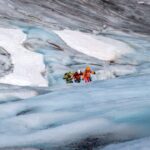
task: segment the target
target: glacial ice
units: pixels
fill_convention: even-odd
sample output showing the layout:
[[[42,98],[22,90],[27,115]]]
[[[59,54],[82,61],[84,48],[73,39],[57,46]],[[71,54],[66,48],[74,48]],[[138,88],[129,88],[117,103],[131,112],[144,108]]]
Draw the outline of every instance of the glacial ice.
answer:
[[[134,36],[106,34],[105,36],[114,39],[119,42],[128,44],[132,50],[128,53],[124,53],[112,62],[111,61],[101,60],[94,58],[71,49],[59,36],[53,32],[49,32],[41,29],[32,27],[33,28],[22,28],[17,31],[20,33],[26,34],[26,39],[21,44],[27,48],[29,53],[40,53],[43,55],[48,77],[49,87],[43,89],[30,86],[26,87],[0,85],[0,116],[1,120],[0,125],[0,148],[11,147],[33,147],[38,149],[42,148],[47,150],[52,149],[59,149],[59,147],[65,150],[68,146],[68,150],[79,145],[81,141],[86,141],[87,138],[98,138],[103,140],[103,146],[117,142],[122,142],[139,138],[142,138],[150,135],[148,131],[150,123],[149,120],[149,90],[150,85],[149,78],[149,60],[148,41],[147,37],[143,38],[138,38]],[[62,78],[64,72],[70,70],[75,71],[77,68],[84,69],[87,64],[92,64],[91,67],[98,73],[93,78],[93,83],[85,85],[83,82],[79,85],[78,84],[66,85]],[[64,50],[59,50],[48,42],[59,45]],[[141,47],[144,52],[143,56],[139,57],[141,53]],[[97,40],[101,40],[101,37],[97,35]],[[38,41],[39,45],[34,44]],[[117,143],[115,146],[120,147]],[[100,142],[97,146],[101,146]],[[114,54],[115,53],[111,53],[110,56]]]
[[[129,77],[104,81],[94,82],[91,84],[79,86],[75,85],[72,87],[61,90],[58,90],[48,94],[39,96],[21,101],[10,103],[1,104],[1,108],[0,117],[2,121],[0,123],[0,147],[27,146],[31,146],[40,147],[40,145],[44,145],[50,148],[54,148],[61,145],[62,147],[91,136],[106,135],[113,134],[121,139],[126,140],[142,136],[149,135],[148,130],[150,123],[147,119],[149,112],[149,107],[150,103],[149,98],[149,86],[150,88],[149,76],[143,75],[145,76]]]
[[[104,150],[115,150],[113,149],[118,150],[149,150],[150,144],[150,138],[142,138],[144,139],[140,139],[132,141],[119,144],[117,144],[111,145],[103,149]],[[101,148],[99,148],[99,150],[101,150]],[[98,149],[94,149],[97,150],[98,150]]]
[[[0,68],[2,75],[0,87],[0,150],[73,150],[86,150],[92,148],[95,150],[105,149],[103,150],[149,150],[150,132],[149,133],[150,120],[150,113],[149,109],[150,105],[149,97],[150,85],[150,65],[149,10],[149,2],[146,0],[133,0],[129,1],[125,0],[120,1],[116,0],[107,1],[103,0],[96,1],[86,0],[83,1],[79,0],[72,1],[68,0],[63,1],[17,0],[0,0],[1,7],[0,12],[1,17],[0,30],[0,46],[7,51],[7,56],[0,58],[0,62],[5,62],[6,67]],[[93,82],[88,84],[83,83],[67,85],[62,79],[63,74],[68,71],[84,70],[87,65],[90,65],[92,69],[96,71],[96,75],[92,76]],[[26,73],[31,71],[29,79]],[[27,57],[30,61],[24,61]],[[6,68],[11,69],[6,72]]]

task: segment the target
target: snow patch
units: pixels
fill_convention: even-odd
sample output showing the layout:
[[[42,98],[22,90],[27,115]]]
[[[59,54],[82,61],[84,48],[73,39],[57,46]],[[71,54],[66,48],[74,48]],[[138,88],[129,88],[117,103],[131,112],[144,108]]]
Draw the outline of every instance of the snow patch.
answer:
[[[60,31],[53,31],[57,34],[71,47],[76,50],[85,54],[102,60],[114,60],[126,54],[134,52],[133,51],[133,49],[126,44],[122,42],[113,39],[107,38],[109,37],[98,36],[98,40],[96,37],[89,34],[78,31],[64,30]]]
[[[11,84],[15,85],[28,86],[47,86],[48,84],[48,82],[43,78],[41,73],[44,71],[45,71],[45,66],[43,62],[43,56],[40,54],[33,52],[29,51],[22,46],[22,45],[26,38],[26,36],[21,30],[17,29],[12,29],[0,28],[0,46],[4,48],[5,50],[11,54],[12,62],[14,65],[14,69],[13,73],[6,76],[0,79],[0,83]]]
[[[142,5],[146,4],[144,5],[150,5],[150,1],[148,0],[142,0],[138,1],[138,4],[144,4]]]

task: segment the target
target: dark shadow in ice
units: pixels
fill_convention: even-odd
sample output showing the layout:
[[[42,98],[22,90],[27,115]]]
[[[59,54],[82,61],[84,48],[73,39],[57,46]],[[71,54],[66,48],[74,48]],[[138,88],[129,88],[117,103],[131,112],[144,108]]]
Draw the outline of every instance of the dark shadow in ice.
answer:
[[[130,138],[128,139],[121,139],[120,137],[120,140],[118,136],[116,139],[115,135],[110,133],[111,134],[102,135],[93,137],[89,137],[85,139],[80,141],[81,142],[75,143],[74,143],[69,146],[70,150],[94,150],[94,148],[99,147],[103,147],[110,144],[114,143],[118,143],[128,141],[126,140],[131,140]]]
[[[23,148],[15,147],[13,148],[3,148],[1,149],[0,147],[0,150],[43,150],[41,149],[33,148],[29,148],[21,147]]]
[[[20,101],[22,99],[18,99],[14,98],[15,99],[10,99],[6,101],[5,99],[4,101],[2,100],[1,99],[0,104],[3,104],[16,102]]]
[[[31,109],[26,109],[21,111],[16,114],[16,116],[18,116],[30,114],[35,112],[36,110],[36,108],[29,108]]]
[[[50,145],[46,143],[41,145],[37,145],[34,147],[38,148],[42,148],[42,150],[96,150],[96,148],[102,149],[106,146],[110,144],[119,143],[130,141],[136,138],[136,137],[129,136],[125,137],[120,135],[118,135],[114,133],[107,133],[107,134],[91,136],[84,139],[79,140],[81,141],[72,142],[71,144],[65,145],[66,144],[58,145]]]

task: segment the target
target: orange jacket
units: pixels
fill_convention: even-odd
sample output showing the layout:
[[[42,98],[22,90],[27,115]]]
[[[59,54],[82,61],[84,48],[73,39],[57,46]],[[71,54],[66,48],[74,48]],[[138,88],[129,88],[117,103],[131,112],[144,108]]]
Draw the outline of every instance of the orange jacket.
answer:
[[[83,74],[83,79],[90,78],[91,76],[91,74],[95,74],[95,72],[90,70],[85,70],[85,72]]]

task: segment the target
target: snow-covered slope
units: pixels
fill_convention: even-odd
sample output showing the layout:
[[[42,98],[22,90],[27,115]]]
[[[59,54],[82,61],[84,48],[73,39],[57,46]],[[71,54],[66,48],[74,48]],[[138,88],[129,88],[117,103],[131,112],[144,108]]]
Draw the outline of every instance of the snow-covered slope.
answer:
[[[68,45],[74,49],[87,55],[97,58],[101,60],[114,61],[123,55],[134,52],[133,51],[133,49],[126,44],[122,42],[105,37],[99,35],[99,40],[95,37],[85,33],[77,31],[65,30],[61,31],[55,31],[67,44]]]

